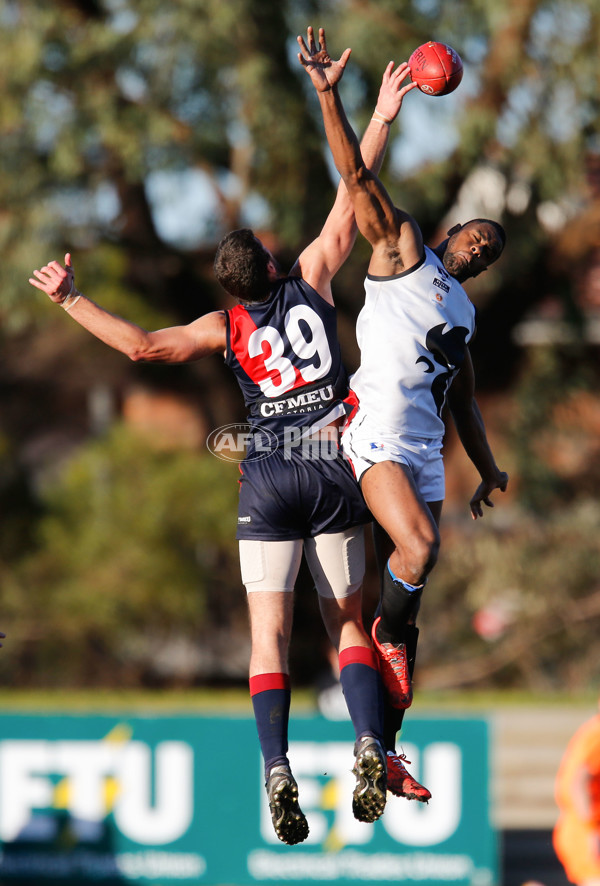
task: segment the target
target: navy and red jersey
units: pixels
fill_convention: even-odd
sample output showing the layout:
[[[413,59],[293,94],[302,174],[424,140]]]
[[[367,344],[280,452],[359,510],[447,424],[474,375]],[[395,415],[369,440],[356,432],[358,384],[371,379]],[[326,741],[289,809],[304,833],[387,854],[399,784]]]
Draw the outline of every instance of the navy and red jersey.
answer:
[[[347,395],[348,382],[338,343],[335,308],[324,300],[315,290],[300,277],[287,277],[276,280],[267,300],[258,304],[240,305],[227,311],[227,348],[225,361],[234,371],[249,411],[248,421],[252,427],[266,428],[282,444],[293,427],[302,435],[318,430],[344,414],[342,399]]]

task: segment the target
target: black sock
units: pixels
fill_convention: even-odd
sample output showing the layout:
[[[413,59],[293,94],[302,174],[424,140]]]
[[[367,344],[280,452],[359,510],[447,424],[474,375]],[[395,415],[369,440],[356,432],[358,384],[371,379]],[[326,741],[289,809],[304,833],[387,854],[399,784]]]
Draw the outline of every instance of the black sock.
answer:
[[[250,691],[261,749],[265,763],[265,774],[267,778],[271,768],[275,765],[287,762],[288,738],[288,724],[291,695],[289,685],[289,678],[287,674],[274,673],[258,675],[250,678]]]
[[[357,739],[368,734],[381,740],[383,728],[383,690],[377,664],[377,657],[371,648],[359,647],[348,647],[339,653],[340,680]]]
[[[381,619],[377,629],[377,639],[381,642],[390,642],[396,644],[406,642],[405,631],[408,622],[415,617],[419,608],[423,587],[410,591],[402,581],[393,578],[387,565],[383,572],[382,593],[380,608]]]

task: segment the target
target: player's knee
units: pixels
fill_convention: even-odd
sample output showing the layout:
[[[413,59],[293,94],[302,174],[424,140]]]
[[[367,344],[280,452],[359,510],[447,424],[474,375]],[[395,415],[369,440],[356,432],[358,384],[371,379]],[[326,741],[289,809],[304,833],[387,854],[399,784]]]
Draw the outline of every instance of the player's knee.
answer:
[[[416,534],[405,548],[406,568],[411,577],[406,580],[413,584],[419,584],[435,566],[439,553],[440,541],[438,533],[433,532]]]
[[[435,565],[438,558],[440,546],[440,538],[437,532],[426,539],[425,547],[426,553],[425,569],[428,573]]]

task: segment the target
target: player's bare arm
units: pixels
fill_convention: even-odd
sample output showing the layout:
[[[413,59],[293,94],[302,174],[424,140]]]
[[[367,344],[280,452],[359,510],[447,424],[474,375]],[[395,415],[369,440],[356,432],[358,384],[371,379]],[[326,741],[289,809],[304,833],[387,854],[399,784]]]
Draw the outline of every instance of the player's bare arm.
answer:
[[[466,452],[481,476],[481,481],[470,501],[470,508],[473,519],[483,516],[482,503],[489,507],[495,507],[490,497],[492,492],[497,489],[504,492],[508,483],[508,473],[499,470],[488,442],[483,419],[474,395],[475,385],[471,356],[467,348],[463,365],[452,383],[448,395],[448,404],[461,442]]]
[[[339,186],[335,201],[320,234],[302,253],[292,269],[291,274],[299,274],[308,282],[327,300],[333,303],[331,292],[331,280],[348,257],[354,244],[357,230],[354,210],[346,187],[342,181]],[[400,110],[404,93],[400,86],[406,75],[407,67],[406,63],[396,66],[391,61],[384,71],[375,110],[361,141],[361,153],[367,167],[376,173],[380,170],[388,143],[390,126]],[[313,29],[309,28],[307,32],[306,50],[317,65],[323,62],[323,49],[315,43]]]
[[[123,353],[134,361],[172,363],[179,363],[197,360],[214,353],[223,353],[226,345],[226,323],[224,312],[213,312],[203,316],[185,326],[172,327],[150,332],[104,309],[75,289],[71,255],[66,253],[64,266],[55,260],[35,271],[29,280],[30,284],[45,293],[55,303],[63,306],[80,325],[111,347]]]
[[[324,30],[319,30],[319,50],[311,55],[302,36],[297,39],[301,50],[298,57],[310,77],[318,95],[324,120],[326,133],[335,164],[347,188],[353,203],[359,229],[373,247],[373,256],[368,270],[378,275],[391,275],[411,267],[419,261],[423,252],[422,236],[417,224],[409,215],[396,208],[381,182],[365,165],[356,136],[347,119],[337,87],[351,52],[346,50],[338,62],[332,61],[327,50]],[[400,101],[416,84],[399,85],[408,73],[408,65],[401,66],[396,84]]]

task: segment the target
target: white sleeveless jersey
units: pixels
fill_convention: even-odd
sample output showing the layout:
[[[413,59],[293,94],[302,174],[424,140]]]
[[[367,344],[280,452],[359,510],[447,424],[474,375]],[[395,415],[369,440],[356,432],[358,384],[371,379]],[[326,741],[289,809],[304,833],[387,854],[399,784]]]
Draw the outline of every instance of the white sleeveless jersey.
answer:
[[[383,432],[432,439],[444,434],[444,425],[441,415],[449,386],[462,364],[467,344],[475,332],[475,309],[462,287],[445,269],[441,260],[426,246],[422,263],[403,273],[390,277],[367,276],[365,283],[365,302],[357,321],[357,338],[361,353],[360,367],[351,379],[351,387],[358,399],[361,414]]]

